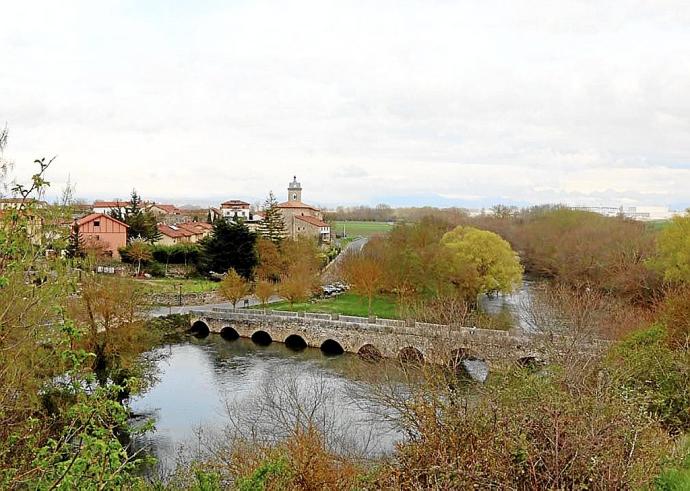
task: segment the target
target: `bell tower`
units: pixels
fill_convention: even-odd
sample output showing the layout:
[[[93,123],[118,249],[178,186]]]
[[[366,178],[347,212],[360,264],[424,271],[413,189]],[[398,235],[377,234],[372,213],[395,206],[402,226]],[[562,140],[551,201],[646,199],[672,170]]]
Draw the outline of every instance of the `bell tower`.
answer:
[[[302,188],[299,182],[296,181],[296,176],[293,176],[293,181],[289,184],[288,189],[288,202],[301,202],[301,196]]]

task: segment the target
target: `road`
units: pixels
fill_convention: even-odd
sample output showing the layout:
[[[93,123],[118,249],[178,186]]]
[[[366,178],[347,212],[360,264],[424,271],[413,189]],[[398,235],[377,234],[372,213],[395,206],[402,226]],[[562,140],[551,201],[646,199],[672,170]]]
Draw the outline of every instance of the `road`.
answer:
[[[151,317],[159,317],[174,314],[185,314],[192,310],[202,310],[216,308],[232,308],[232,303],[228,302],[218,303],[197,305],[175,306],[170,307],[166,306],[162,307],[155,307],[148,312]],[[248,300],[246,306],[255,306],[260,304],[260,302],[255,296],[251,295],[237,303],[238,308],[245,307],[244,300]],[[278,296],[272,296],[268,304],[282,301],[283,299]]]
[[[337,275],[337,265],[348,252],[360,252],[368,241],[368,237],[360,237],[349,243],[341,252],[322,272],[321,277],[322,284],[327,284],[338,280]]]

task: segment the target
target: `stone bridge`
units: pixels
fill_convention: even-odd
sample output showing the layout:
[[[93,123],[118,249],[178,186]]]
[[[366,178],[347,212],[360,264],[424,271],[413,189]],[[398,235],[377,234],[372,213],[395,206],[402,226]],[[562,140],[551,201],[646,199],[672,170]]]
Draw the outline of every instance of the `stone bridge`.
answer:
[[[528,363],[536,360],[548,361],[548,352],[542,336],[535,336],[507,331],[478,329],[385,319],[355,317],[333,314],[304,313],[264,310],[236,309],[216,309],[209,310],[194,310],[190,312],[191,331],[201,334],[218,333],[227,339],[250,338],[259,344],[281,342],[294,349],[302,349],[308,347],[319,348],[327,354],[354,353],[368,359],[390,358],[399,360],[438,363],[455,363],[464,360],[482,360],[489,364],[504,362]]]

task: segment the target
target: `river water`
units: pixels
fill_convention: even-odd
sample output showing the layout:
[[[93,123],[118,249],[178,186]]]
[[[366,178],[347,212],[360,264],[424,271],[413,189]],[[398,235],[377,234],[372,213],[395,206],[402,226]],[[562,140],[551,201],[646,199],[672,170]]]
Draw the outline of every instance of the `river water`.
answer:
[[[395,374],[394,365],[381,362],[374,365],[349,354],[326,356],[320,350],[308,348],[298,352],[292,351],[280,342],[261,347],[247,339],[228,341],[215,333],[201,339],[190,336],[182,342],[157,349],[155,354],[159,355],[157,381],[147,392],[131,400],[130,407],[137,418],[154,418],[156,430],[136,440],[137,446],[146,446],[158,459],[158,470],[172,470],[178,461],[201,455],[207,447],[235,436],[252,434],[264,440],[278,439],[288,435],[298,421],[304,423],[304,414],[312,414],[314,422],[328,435],[329,444],[336,450],[354,452],[366,458],[389,452],[402,435],[391,421],[392,415],[369,396],[366,376],[374,371]],[[396,383],[397,374],[388,379]]]

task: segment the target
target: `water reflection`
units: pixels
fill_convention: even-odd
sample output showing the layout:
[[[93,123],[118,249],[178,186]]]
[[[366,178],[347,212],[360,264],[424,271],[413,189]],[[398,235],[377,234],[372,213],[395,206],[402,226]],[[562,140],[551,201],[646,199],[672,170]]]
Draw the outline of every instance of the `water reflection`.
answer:
[[[317,349],[292,350],[280,342],[263,346],[246,339],[227,340],[213,334],[203,338],[190,337],[186,342],[159,349],[168,355],[159,362],[159,381],[145,394],[129,401],[134,413],[155,418],[156,431],[138,442],[151,447],[162,469],[172,469],[178,456],[192,455],[200,451],[203,443],[199,436],[200,429],[205,440],[216,437],[228,439],[228,430],[234,435],[246,431],[258,431],[266,439],[283,437],[301,416],[294,406],[299,403],[303,410],[309,411],[327,433],[331,443],[348,450],[374,455],[390,451],[401,435],[395,429],[390,416],[372,400],[368,400],[362,379],[368,373],[386,371],[390,366],[383,362],[373,365],[353,355],[327,356]]]
[[[528,278],[524,278],[520,287],[513,294],[492,296],[482,295],[480,298],[479,305],[482,310],[487,313],[496,316],[503,314],[509,315],[513,320],[514,325],[526,331],[532,330],[529,314],[530,303],[533,295],[533,291],[537,284],[533,279]]]

